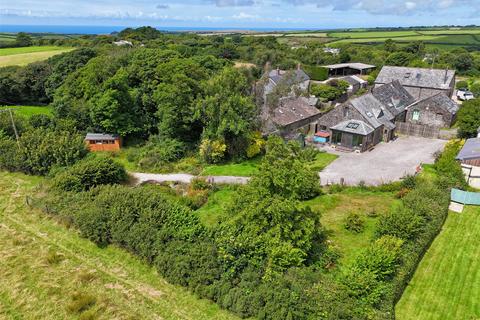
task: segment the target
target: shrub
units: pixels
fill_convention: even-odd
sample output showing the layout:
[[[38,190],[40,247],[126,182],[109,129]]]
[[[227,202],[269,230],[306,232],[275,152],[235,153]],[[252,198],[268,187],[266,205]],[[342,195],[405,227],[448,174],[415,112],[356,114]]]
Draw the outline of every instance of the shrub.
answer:
[[[206,163],[217,163],[224,159],[225,152],[227,147],[225,143],[219,140],[203,139],[200,148],[200,155]]]
[[[357,213],[352,212],[347,215],[347,216],[344,221],[344,228],[352,232],[359,233],[363,231],[364,229],[364,223],[365,223],[364,219],[360,217],[361,216]]]
[[[376,234],[379,238],[384,235],[390,235],[405,240],[410,240],[415,238],[422,230],[425,223],[425,218],[417,214],[413,211],[402,207],[402,208],[397,209],[382,217],[378,222],[376,230]]]
[[[246,154],[248,158],[252,158],[258,155],[264,151],[265,145],[265,141],[262,136],[260,132],[252,132],[248,137],[249,143],[248,141],[248,146],[246,150]]]
[[[117,184],[123,182],[127,179],[127,174],[123,166],[109,158],[99,157],[92,157],[77,163],[55,177],[53,181],[53,186],[59,190],[68,191],[85,191],[97,186],[109,184]]]
[[[140,168],[159,168],[166,163],[172,162],[181,159],[185,153],[186,149],[185,144],[178,140],[169,138],[165,138],[160,136],[151,136],[149,140],[145,146],[140,149],[138,157],[140,158],[139,163]]]

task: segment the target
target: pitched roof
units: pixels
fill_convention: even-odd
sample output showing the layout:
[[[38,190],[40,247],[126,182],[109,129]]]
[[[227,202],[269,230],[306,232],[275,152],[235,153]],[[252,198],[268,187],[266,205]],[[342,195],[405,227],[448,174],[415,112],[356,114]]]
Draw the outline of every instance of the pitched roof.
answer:
[[[273,122],[280,126],[285,126],[317,115],[320,116],[320,111],[316,107],[309,105],[308,101],[309,100],[303,97],[297,98],[288,98],[280,100],[280,106],[274,109],[272,118]]]
[[[373,89],[372,93],[376,99],[380,101],[395,117],[402,112],[410,105],[416,101],[409,93],[400,83],[398,80],[395,80],[390,83],[383,85]]]
[[[367,135],[374,131],[374,128],[373,128],[368,124],[360,120],[357,120],[353,119],[351,120],[347,120],[340,123],[330,128],[330,129],[335,130],[363,135]]]
[[[97,133],[87,133],[85,140],[115,140],[119,138],[119,136],[115,134]]]
[[[438,94],[426,98],[422,100],[420,100],[411,105],[411,107],[416,106],[427,107],[425,108],[432,107],[439,107],[444,110],[452,114],[456,114],[458,112],[459,108],[458,104],[444,94],[442,93],[438,93]]]
[[[292,84],[299,83],[310,80],[310,77],[301,69],[297,69],[289,71],[282,70],[278,69],[274,70],[272,70],[268,73],[268,77],[276,84],[278,84],[282,81],[287,81],[287,84]]]
[[[463,147],[460,151],[456,158],[458,160],[464,160],[475,159],[480,158],[480,138],[469,138],[471,139],[467,139]]]
[[[353,63],[344,63],[328,65],[322,66],[329,69],[333,69],[348,68],[360,70],[376,68],[374,67],[376,66],[362,63],[357,63],[351,62]]]
[[[380,101],[376,99],[374,95],[370,93],[366,94],[351,100],[347,103],[358,111],[368,123],[372,128],[377,128],[383,125],[389,128],[394,128],[395,126],[391,121],[395,117],[388,110]]]
[[[339,78],[349,83],[351,85],[362,84],[366,82],[366,81],[356,76],[347,76],[345,77]]]
[[[455,75],[455,70],[418,68],[405,67],[383,66],[374,83],[381,84],[389,83],[397,79],[402,85],[407,86],[440,89],[449,89],[452,81]]]

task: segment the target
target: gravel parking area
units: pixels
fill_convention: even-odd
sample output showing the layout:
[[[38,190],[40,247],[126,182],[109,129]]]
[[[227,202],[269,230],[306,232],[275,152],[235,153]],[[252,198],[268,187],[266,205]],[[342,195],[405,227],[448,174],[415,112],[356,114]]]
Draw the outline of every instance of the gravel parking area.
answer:
[[[320,174],[321,181],[322,185],[333,183],[340,183],[342,177],[347,185],[355,185],[363,181],[368,185],[377,185],[398,180],[407,174],[414,174],[417,166],[421,163],[434,163],[434,153],[443,149],[447,141],[443,140],[408,136],[402,136],[395,140],[388,143],[382,143],[376,146],[373,150],[362,153],[345,153],[333,151],[334,149],[328,148],[324,150],[340,155],[340,157],[324,169]]]

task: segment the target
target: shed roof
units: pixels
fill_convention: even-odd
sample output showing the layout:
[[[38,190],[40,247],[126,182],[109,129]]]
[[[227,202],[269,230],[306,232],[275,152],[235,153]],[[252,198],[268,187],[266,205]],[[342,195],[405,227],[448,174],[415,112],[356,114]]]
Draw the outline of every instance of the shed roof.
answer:
[[[440,89],[449,89],[452,81],[455,75],[455,70],[441,69],[413,68],[409,67],[383,66],[374,83],[381,84],[389,83],[397,79],[402,85],[407,86]]]
[[[330,69],[335,69],[348,68],[360,70],[372,69],[376,67],[377,66],[361,63],[341,63],[339,64],[326,65],[323,67]]]
[[[278,84],[282,81],[287,81],[287,84],[291,85],[297,83],[299,83],[310,80],[310,77],[300,68],[298,69],[287,71],[278,69],[272,70],[268,73],[268,77],[276,84]]]
[[[476,192],[469,192],[453,188],[451,190],[451,201],[468,205],[480,205],[480,193]]]
[[[330,128],[330,129],[362,135],[367,135],[374,131],[374,128],[373,128],[368,124],[360,120],[357,120],[353,119],[351,120],[347,120],[340,123]]]
[[[87,133],[85,140],[116,140],[120,137],[119,136],[115,134],[101,133]]]
[[[480,138],[469,138],[471,139],[467,139],[463,147],[458,154],[456,158],[457,160],[461,160],[480,159]]]
[[[284,126],[318,115],[320,115],[320,111],[316,107],[312,106],[308,103],[308,99],[303,97],[296,98],[288,98],[280,100],[280,106],[274,109],[272,119],[277,125]]]

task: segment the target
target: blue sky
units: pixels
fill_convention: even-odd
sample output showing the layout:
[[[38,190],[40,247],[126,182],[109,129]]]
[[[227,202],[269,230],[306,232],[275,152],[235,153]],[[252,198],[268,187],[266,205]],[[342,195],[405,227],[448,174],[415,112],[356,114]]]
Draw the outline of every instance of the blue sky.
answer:
[[[325,28],[395,26],[442,25],[450,24],[457,25],[480,24],[480,0],[344,0],[340,1],[330,0],[161,0],[157,1],[135,0],[73,0],[68,1],[62,0],[0,0],[0,24],[5,25],[21,24],[34,25],[61,25],[134,26],[149,25],[163,27],[266,28]]]

